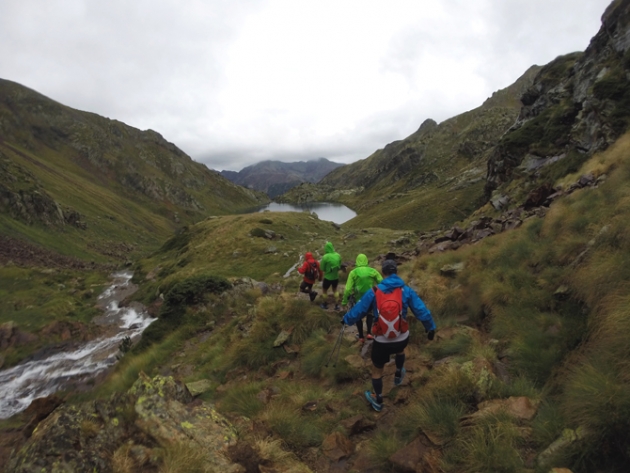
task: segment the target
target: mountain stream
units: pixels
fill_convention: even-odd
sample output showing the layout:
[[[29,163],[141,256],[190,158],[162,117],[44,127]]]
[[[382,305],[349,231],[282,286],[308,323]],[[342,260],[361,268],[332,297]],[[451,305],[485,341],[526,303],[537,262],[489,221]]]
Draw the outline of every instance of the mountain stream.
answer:
[[[120,302],[138,288],[130,282],[133,274],[129,272],[117,272],[112,275],[114,281],[105,291],[98,296],[97,305],[103,310],[103,314],[95,318],[93,322],[102,326],[109,326],[110,335],[80,344],[75,344],[65,351],[42,357],[37,357],[0,372],[0,419],[8,418],[26,409],[34,399],[45,397],[76,383],[85,384],[115,364],[121,343],[127,337],[133,340],[140,336],[144,329],[155,320],[149,316],[142,305],[136,303],[128,307],[119,307]]]

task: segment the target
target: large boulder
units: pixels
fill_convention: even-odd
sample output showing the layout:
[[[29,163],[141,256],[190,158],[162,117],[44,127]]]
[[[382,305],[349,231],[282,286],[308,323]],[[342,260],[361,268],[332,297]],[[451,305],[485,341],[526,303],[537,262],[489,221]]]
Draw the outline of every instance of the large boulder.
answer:
[[[226,473],[239,471],[243,468],[227,460],[227,449],[236,443],[236,432],[229,422],[209,405],[199,401],[192,403],[193,397],[183,383],[177,382],[171,377],[158,376],[151,378],[142,373],[127,393],[114,395],[108,400],[98,400],[76,405],[63,405],[57,408],[35,428],[30,438],[20,450],[13,454],[4,471],[10,473],[85,471],[112,471],[115,452],[128,451],[128,461],[134,464],[134,471],[155,470],[159,468],[160,454],[134,455],[134,451],[151,452],[175,446],[180,446],[201,452],[208,468]]]

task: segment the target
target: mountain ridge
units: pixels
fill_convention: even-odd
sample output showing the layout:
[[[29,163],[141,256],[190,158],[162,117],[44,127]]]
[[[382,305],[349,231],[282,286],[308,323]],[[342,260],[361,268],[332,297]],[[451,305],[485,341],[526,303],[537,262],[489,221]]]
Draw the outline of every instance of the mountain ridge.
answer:
[[[221,171],[222,175],[234,183],[266,193],[273,198],[304,182],[316,183],[333,170],[343,166],[343,164],[330,161],[324,157],[311,160],[292,162],[284,162],[276,160],[267,160],[248,166],[237,172],[233,171]]]

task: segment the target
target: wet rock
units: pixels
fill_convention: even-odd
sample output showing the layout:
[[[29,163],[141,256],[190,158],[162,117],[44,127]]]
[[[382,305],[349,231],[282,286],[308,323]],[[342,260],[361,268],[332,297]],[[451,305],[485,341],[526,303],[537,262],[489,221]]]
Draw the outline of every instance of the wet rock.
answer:
[[[194,397],[204,393],[210,390],[212,386],[211,380],[205,379],[189,383],[186,383],[186,387],[192,396]]]
[[[570,288],[566,285],[562,285],[554,292],[553,297],[557,300],[565,300],[569,297],[570,293]]]
[[[440,270],[440,274],[444,276],[447,276],[452,277],[463,271],[463,270],[465,266],[463,262],[459,262],[461,263],[456,263],[448,265],[443,266]]]
[[[304,411],[308,411],[311,412],[316,410],[318,405],[318,402],[314,401],[310,401],[303,405],[301,409]]]
[[[363,369],[365,366],[365,362],[363,358],[359,355],[356,355],[352,354],[354,355],[349,355],[344,358],[345,361],[352,367],[359,370]]]
[[[532,420],[536,415],[539,403],[523,396],[518,397],[511,397],[507,399],[497,399],[481,402],[478,406],[478,411],[470,415],[463,418],[464,423],[490,415],[496,414],[499,412],[505,412],[519,420]]]
[[[282,330],[275,340],[273,344],[273,347],[278,347],[282,345],[287,341],[291,334],[291,333],[285,330]]]
[[[259,465],[268,463],[260,457],[256,450],[255,450],[247,443],[240,441],[236,445],[232,445],[227,449],[227,453],[231,461],[242,466],[244,473],[259,473]]]
[[[420,435],[410,443],[393,454],[389,459],[397,471],[412,473],[420,472],[437,473],[441,471],[439,467],[440,459],[440,453],[424,435]]]
[[[497,195],[491,199],[491,204],[496,210],[500,210],[505,207],[509,204],[509,197],[505,195]]]
[[[549,447],[539,454],[537,461],[538,465],[545,468],[555,456],[561,454],[569,449],[576,443],[589,437],[589,432],[583,427],[579,427],[576,429],[564,429],[562,435],[552,443]]]
[[[350,436],[359,434],[366,431],[372,430],[376,427],[376,423],[372,421],[365,419],[362,415],[358,414],[350,418],[341,421],[341,425],[346,429]]]
[[[476,386],[475,395],[478,400],[482,399],[486,396],[491,385],[496,376],[494,373],[492,364],[484,358],[480,357],[464,363],[460,367],[460,371],[470,378]]]
[[[349,439],[339,432],[334,432],[325,438],[322,444],[322,451],[327,458],[334,462],[336,462],[351,455],[354,451],[354,444]]]
[[[584,187],[593,185],[595,182],[595,178],[592,173],[588,173],[590,174],[582,175],[577,182],[580,187]]]
[[[22,346],[34,342],[38,339],[36,335],[20,330],[15,322],[11,321],[1,324],[0,326],[0,350]]]
[[[529,193],[529,194],[524,204],[524,209],[530,209],[541,206],[549,196],[553,194],[554,190],[550,184],[546,184]]]

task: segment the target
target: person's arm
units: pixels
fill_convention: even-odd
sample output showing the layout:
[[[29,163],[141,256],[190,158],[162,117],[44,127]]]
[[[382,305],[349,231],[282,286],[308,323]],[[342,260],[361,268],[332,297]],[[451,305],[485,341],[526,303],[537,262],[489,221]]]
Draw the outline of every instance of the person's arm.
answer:
[[[319,281],[321,282],[323,278],[323,272],[320,266],[319,262],[317,262],[318,278]]]
[[[430,312],[424,303],[412,288],[406,285],[405,290],[408,294],[408,303],[410,308],[417,320],[421,322],[427,332],[436,330],[436,326]]]
[[[381,274],[376,270],[372,268],[373,270],[373,274],[372,276],[376,282],[377,285],[383,281],[383,278]]]
[[[323,273],[326,273],[327,271],[327,261],[325,255],[320,262],[320,267]]]
[[[343,306],[347,305],[348,301],[348,299],[353,292],[354,288],[355,280],[355,272],[353,271],[352,270],[348,276],[343,296],[342,303]]]
[[[347,325],[353,325],[364,317],[371,309],[375,297],[373,291],[368,291],[360,300],[360,301],[351,308],[351,310],[344,315],[343,322]]]
[[[306,269],[307,262],[306,261],[303,265],[298,268],[298,273],[303,274],[305,273]]]

